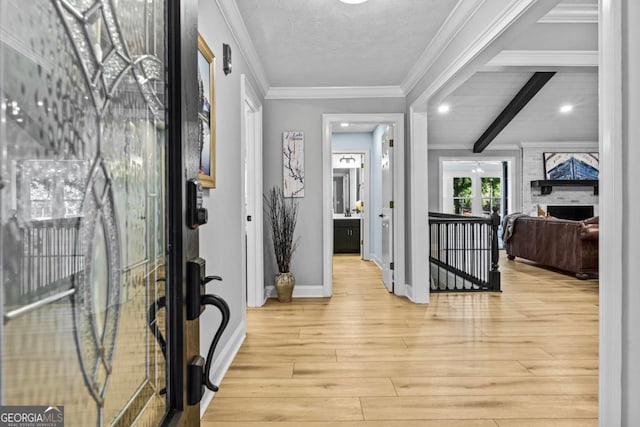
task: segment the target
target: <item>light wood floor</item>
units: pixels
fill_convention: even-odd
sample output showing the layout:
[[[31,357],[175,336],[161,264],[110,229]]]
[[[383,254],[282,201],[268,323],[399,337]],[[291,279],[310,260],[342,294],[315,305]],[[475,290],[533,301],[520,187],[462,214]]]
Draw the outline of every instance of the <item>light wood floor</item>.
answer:
[[[433,294],[429,305],[417,305],[388,293],[382,285],[380,272],[374,264],[346,255],[334,257],[334,296],[330,299],[297,299],[286,305],[271,299],[262,309],[249,309],[247,338],[202,421],[202,427],[226,426],[398,427],[504,427],[597,426],[598,386],[598,284],[596,280],[582,281],[521,262],[501,260],[503,293]]]

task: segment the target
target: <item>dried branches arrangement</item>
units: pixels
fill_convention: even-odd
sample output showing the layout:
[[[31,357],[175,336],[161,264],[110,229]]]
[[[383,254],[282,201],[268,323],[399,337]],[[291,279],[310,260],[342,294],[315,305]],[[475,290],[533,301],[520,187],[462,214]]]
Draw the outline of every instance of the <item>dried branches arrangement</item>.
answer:
[[[273,187],[268,194],[264,196],[266,212],[271,225],[272,235],[275,257],[278,267],[279,273],[288,273],[290,270],[290,264],[292,255],[298,245],[299,238],[294,240],[294,232],[297,221],[298,207],[297,202],[292,199],[287,200],[284,196],[282,189],[278,187]]]

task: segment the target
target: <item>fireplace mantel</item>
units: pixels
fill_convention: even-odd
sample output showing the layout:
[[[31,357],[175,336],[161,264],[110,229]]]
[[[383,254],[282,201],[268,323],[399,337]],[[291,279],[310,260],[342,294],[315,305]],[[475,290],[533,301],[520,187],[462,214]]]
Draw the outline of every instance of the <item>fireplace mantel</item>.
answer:
[[[551,194],[553,187],[565,186],[568,187],[588,187],[593,188],[593,194],[598,196],[598,180],[532,180],[531,183],[531,188],[540,189],[540,195],[546,195]]]

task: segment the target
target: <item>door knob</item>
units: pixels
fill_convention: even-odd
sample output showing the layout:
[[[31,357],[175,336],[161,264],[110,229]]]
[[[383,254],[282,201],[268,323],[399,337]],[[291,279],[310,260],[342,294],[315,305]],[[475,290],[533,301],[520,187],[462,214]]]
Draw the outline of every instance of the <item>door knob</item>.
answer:
[[[247,221],[250,222],[252,221],[252,216],[250,215],[247,216]]]
[[[378,216],[381,218],[385,217],[384,216],[384,214],[379,214]]]

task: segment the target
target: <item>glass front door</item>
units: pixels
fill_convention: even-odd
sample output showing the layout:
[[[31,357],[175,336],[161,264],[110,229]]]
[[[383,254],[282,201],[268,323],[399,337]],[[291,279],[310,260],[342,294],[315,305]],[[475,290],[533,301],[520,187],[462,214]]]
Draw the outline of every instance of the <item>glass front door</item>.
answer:
[[[165,290],[166,132],[165,89],[166,1],[162,0],[0,0],[0,265],[0,313],[4,319],[0,328],[0,404],[64,406],[65,426],[158,425],[167,410],[165,354],[151,329],[155,328],[165,337],[165,310],[161,309]]]

